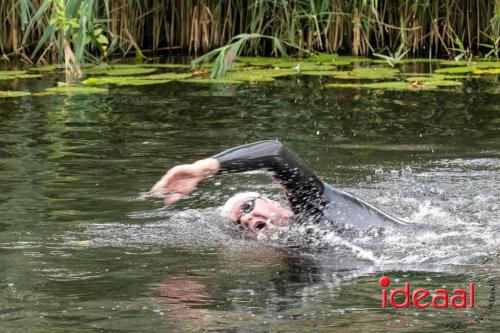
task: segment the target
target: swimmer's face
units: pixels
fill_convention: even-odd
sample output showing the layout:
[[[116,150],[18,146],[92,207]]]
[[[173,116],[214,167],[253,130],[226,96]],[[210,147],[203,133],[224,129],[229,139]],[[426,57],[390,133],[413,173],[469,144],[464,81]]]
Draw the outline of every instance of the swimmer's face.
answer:
[[[273,229],[285,226],[289,223],[290,219],[293,215],[292,211],[278,202],[261,196],[256,197],[251,197],[243,198],[236,203],[231,209],[229,213],[231,220],[236,222],[244,228],[257,232],[269,232]]]

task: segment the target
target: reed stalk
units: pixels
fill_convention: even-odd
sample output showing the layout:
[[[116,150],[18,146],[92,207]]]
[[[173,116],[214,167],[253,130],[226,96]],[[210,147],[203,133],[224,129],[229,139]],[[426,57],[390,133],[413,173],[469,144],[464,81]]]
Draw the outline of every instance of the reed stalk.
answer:
[[[457,37],[469,53],[476,55],[498,56],[500,45],[500,0],[398,0],[392,1],[370,0],[219,0],[59,0],[69,7],[79,3],[86,4],[87,11],[76,14],[86,22],[79,22],[77,31],[85,25],[88,30],[99,28],[109,41],[107,45],[91,42],[79,47],[71,34],[67,34],[68,42],[78,61],[98,60],[126,56],[130,52],[175,50],[184,54],[198,55],[225,45],[237,35],[254,34],[269,36],[310,51],[347,53],[366,56],[384,49],[396,52],[403,45],[411,56],[443,56],[456,57]],[[17,56],[27,62],[41,62],[62,61],[64,50],[59,39],[47,38],[51,15],[48,5],[56,0],[0,0],[0,51],[4,60]],[[270,38],[258,38],[247,42],[241,53],[255,55],[269,55],[278,54]]]

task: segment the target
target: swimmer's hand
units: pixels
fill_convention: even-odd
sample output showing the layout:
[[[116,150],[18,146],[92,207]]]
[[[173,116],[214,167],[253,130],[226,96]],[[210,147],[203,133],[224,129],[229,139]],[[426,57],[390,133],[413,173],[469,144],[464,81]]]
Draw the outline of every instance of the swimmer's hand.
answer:
[[[195,189],[198,183],[212,175],[216,174],[220,167],[218,160],[214,158],[207,158],[194,163],[176,166],[167,171],[167,173],[150,189],[150,195],[155,196],[160,196],[165,195],[164,204],[169,205],[174,203]]]

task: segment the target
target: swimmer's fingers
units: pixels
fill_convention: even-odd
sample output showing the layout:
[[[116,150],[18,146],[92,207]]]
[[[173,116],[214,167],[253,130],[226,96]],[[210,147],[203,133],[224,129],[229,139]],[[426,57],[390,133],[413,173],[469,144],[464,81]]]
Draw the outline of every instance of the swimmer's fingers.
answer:
[[[180,193],[172,193],[165,198],[163,202],[165,205],[169,205],[173,204],[179,200],[183,197],[184,197],[184,194]]]
[[[150,194],[154,196],[159,196],[170,193],[174,194],[179,193],[185,195],[191,192],[195,187],[201,179],[194,168],[190,165],[181,165],[173,168],[168,171],[150,190]],[[172,201],[174,202],[181,198],[174,196],[175,200]]]

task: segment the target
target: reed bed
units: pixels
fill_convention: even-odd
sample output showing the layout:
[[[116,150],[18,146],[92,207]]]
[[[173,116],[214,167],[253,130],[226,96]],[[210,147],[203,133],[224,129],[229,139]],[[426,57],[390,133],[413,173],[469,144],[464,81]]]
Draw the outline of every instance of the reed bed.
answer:
[[[375,52],[393,51],[403,48],[408,51],[408,56],[432,57],[437,56],[455,56],[458,52],[480,55],[484,55],[500,46],[500,0],[401,0],[397,1],[363,0],[346,1],[341,0],[173,0],[83,0],[91,9],[85,22],[90,22],[102,28],[113,46],[112,51],[114,56],[123,56],[132,52],[146,53],[150,52],[173,51],[183,54],[198,55],[226,44],[234,37],[240,34],[259,34],[279,39],[289,45],[294,45],[296,50],[349,53],[355,55],[370,55]],[[0,50],[3,58],[20,57],[28,62],[49,62],[61,60],[61,48],[56,39],[43,39],[50,25],[52,0],[0,0]],[[242,53],[253,55],[269,55],[275,51],[270,39],[249,40]],[[85,51],[87,56],[102,57],[103,49],[89,43]],[[45,11],[40,11],[41,6],[47,6]]]

